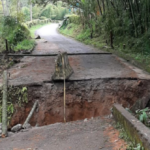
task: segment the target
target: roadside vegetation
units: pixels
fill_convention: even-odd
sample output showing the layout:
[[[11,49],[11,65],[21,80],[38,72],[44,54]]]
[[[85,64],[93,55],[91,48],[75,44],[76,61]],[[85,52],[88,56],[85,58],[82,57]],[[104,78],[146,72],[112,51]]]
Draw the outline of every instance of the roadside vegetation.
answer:
[[[148,107],[147,107],[143,109],[139,109],[134,112],[130,111],[132,113],[133,113],[134,116],[139,120],[146,126],[149,128],[150,128],[150,108]]]
[[[33,26],[30,28],[29,29],[30,33],[32,38],[35,38],[35,31],[45,25],[47,25],[47,23],[45,24],[40,24]]]
[[[3,2],[5,1],[1,0],[0,3],[0,49],[0,53],[6,50],[6,44],[5,42],[7,39],[8,43],[8,47],[9,51],[14,52],[29,50],[33,49],[33,48],[35,44],[34,40],[31,38],[34,38],[34,34],[35,30],[41,27],[46,24],[50,23],[52,19],[53,20],[62,20],[67,13],[69,12],[65,4],[64,4],[60,1],[55,4],[51,3],[45,6],[41,5],[40,6],[35,4],[31,3],[31,1],[25,0],[15,0]]]
[[[147,1],[137,1],[139,0],[131,1],[125,1],[121,0],[121,1],[116,0],[114,1],[109,1],[97,0],[89,1],[81,0],[81,2],[77,3],[73,0],[69,2],[75,8],[74,14],[70,16],[64,21],[63,25],[60,30],[61,33],[74,37],[76,39],[85,43],[116,54],[122,57],[149,72],[150,72],[150,13],[150,3]]]
[[[119,133],[119,138],[125,140],[127,142],[128,146],[127,146],[126,150],[144,150],[144,148],[139,144],[141,143],[136,144],[132,141],[130,139],[123,127],[118,123],[115,123],[114,126],[118,131],[119,129],[120,135]],[[122,147],[120,147],[120,150],[124,148]]]

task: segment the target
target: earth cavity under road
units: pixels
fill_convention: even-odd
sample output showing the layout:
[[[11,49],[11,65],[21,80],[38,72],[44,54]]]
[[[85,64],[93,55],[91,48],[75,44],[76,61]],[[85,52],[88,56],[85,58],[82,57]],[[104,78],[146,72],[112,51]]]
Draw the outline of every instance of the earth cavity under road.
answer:
[[[150,75],[135,67],[130,65],[123,60],[111,54],[103,54],[104,52],[95,48],[86,45],[64,36],[57,32],[58,24],[52,24],[43,27],[35,32],[40,35],[43,39],[37,40],[37,45],[32,54],[57,54],[66,51],[69,53],[82,53],[82,55],[69,56],[69,61],[74,71],[74,73],[67,82],[66,93],[67,101],[67,105],[66,109],[68,113],[69,118],[75,118],[70,121],[78,120],[77,116],[90,118],[93,116],[95,117],[100,114],[101,110],[107,110],[106,113],[110,112],[110,109],[115,102],[126,102],[131,106],[139,97],[139,99],[149,93],[148,89],[150,89],[148,80],[150,79]],[[18,150],[30,148],[40,150],[100,150],[98,149],[107,150],[117,150],[125,143],[121,142],[121,146],[119,144],[119,138],[117,136],[111,140],[107,134],[104,134],[104,130],[108,127],[109,128],[111,123],[98,118],[96,118],[86,122],[82,121],[72,122],[65,124],[58,124],[34,128],[27,132],[19,133],[15,134],[11,137],[4,139],[0,139],[0,149],[5,150]],[[58,57],[52,56],[54,57],[25,57],[17,64],[8,70],[10,74],[9,81],[9,85],[20,86],[28,86],[29,102],[21,109],[16,103],[15,107],[15,111],[13,115],[11,123],[23,123],[36,100],[39,100],[39,112],[34,113],[30,123],[34,125],[37,123],[41,123],[41,125],[47,125],[53,123],[58,119],[61,121],[63,117],[63,83],[56,83],[51,80],[51,77],[54,72],[55,60]],[[112,129],[114,132],[111,134],[118,133]],[[2,84],[2,79],[0,79],[0,84]],[[113,147],[116,143],[118,147]],[[89,55],[86,53],[94,53]],[[89,112],[90,116],[86,116]],[[95,108],[91,107],[95,105]]]

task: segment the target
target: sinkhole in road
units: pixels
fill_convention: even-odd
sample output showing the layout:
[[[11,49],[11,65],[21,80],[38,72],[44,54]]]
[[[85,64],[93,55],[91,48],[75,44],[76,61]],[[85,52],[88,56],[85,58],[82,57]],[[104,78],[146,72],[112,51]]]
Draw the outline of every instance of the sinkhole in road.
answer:
[[[150,87],[149,81],[145,80],[131,79],[93,79],[95,80],[79,81],[66,81],[66,118],[67,122],[72,121],[80,120],[93,117],[109,115],[111,113],[111,109],[114,103],[119,103],[126,107],[130,107],[139,99],[148,94]],[[57,123],[58,122],[63,122],[64,117],[63,108],[63,82],[57,82],[55,83],[44,83],[40,85],[32,85],[28,86],[28,103],[23,107],[19,107],[16,103],[15,107],[15,111],[10,122],[10,125],[13,126],[19,123],[23,124],[31,109],[35,101],[38,100],[39,102],[39,107],[34,113],[29,123],[33,126],[37,125],[40,126]]]

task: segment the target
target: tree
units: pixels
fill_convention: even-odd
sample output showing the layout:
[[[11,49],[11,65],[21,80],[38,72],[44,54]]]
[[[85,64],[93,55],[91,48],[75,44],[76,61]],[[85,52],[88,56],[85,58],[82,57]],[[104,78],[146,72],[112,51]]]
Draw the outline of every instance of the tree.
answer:
[[[1,0],[3,11],[3,15],[5,16],[9,16],[10,14],[10,1],[8,0]]]

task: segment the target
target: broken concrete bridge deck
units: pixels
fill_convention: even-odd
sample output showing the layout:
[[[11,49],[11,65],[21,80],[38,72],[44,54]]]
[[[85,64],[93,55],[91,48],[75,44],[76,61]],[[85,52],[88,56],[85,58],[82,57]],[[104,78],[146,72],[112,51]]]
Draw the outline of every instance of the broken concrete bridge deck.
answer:
[[[119,63],[115,56],[109,55],[91,55],[85,56],[87,55],[84,55],[80,56],[69,56],[69,61],[74,71],[72,75],[69,79],[69,81],[80,80],[98,79],[109,78],[138,78],[138,74],[133,70],[123,64]],[[53,80],[51,78],[55,70],[55,61],[56,57],[44,57],[40,58],[34,57],[26,57],[22,59],[22,62],[9,69],[10,76],[9,81],[12,85],[21,85],[33,83],[50,82]]]
[[[93,90],[97,90],[99,85],[99,89],[97,92],[97,96],[91,89],[93,85],[88,83],[82,86],[86,87],[89,84],[86,91],[81,91],[81,88],[78,88],[78,84],[71,86],[76,88],[78,90],[68,90],[67,92],[68,106],[73,106],[67,108],[67,113],[70,118],[80,116],[86,118],[85,115],[89,114],[90,120],[79,121],[62,124],[63,123],[46,126],[34,128],[26,132],[21,133],[21,132],[14,134],[8,138],[4,139],[0,139],[0,146],[2,150],[16,150],[25,149],[50,150],[48,149],[57,150],[71,149],[74,150],[96,150],[100,149],[109,150],[116,150],[123,146],[126,147],[126,143],[122,142],[119,137],[119,132],[113,129],[112,125],[112,120],[107,121],[100,118],[92,118],[103,111],[108,113],[116,99],[121,103],[126,102],[128,103],[136,100],[144,95],[147,91],[142,89],[149,89],[148,85],[139,86],[140,83],[136,83],[132,80],[144,79],[142,80],[150,80],[150,75],[147,73],[129,64],[125,61],[111,54],[106,53],[102,51],[59,34],[57,31],[58,24],[50,24],[38,30],[36,34],[40,35],[43,39],[37,40],[37,44],[33,52],[34,55],[47,54],[57,54],[60,52],[74,53],[83,55],[78,55],[68,56],[70,64],[73,68],[74,72],[68,81],[76,81],[102,79],[117,79],[115,80],[124,79],[132,79],[131,83],[127,82],[127,84],[115,83],[109,88],[103,91],[107,86],[103,86],[106,84],[100,82],[94,85]],[[63,91],[63,85],[58,84],[51,90],[51,83],[49,84],[43,84],[40,88],[34,87],[29,88],[29,103],[28,107],[20,109],[20,108],[15,112],[14,117],[17,124],[27,113],[28,115],[32,101],[39,99],[40,106],[38,111],[33,117],[31,124],[35,120],[36,124],[41,122],[45,125],[49,125],[53,121],[61,119],[63,107],[62,103]],[[51,78],[55,70],[55,61],[58,56],[44,57],[31,57],[27,56],[22,58],[20,63],[17,64],[8,70],[10,74],[9,81],[10,85],[32,85],[41,84],[47,82],[52,82]],[[90,98],[90,94],[94,101],[88,101],[87,97]],[[110,137],[107,132],[108,132],[114,137]],[[121,84],[124,88],[118,88]],[[0,84],[2,84],[2,77],[0,80]],[[80,105],[71,105],[74,103]],[[60,96],[53,97],[58,94]],[[135,87],[134,93],[132,92]],[[110,90],[111,88],[116,90]],[[109,86],[113,83],[107,85]]]
[[[102,79],[108,78],[109,79],[122,79],[126,78],[133,79],[150,79],[150,75],[135,67],[130,65],[125,61],[119,58],[114,55],[108,53],[108,54],[102,51],[69,38],[59,34],[57,31],[57,24],[52,24],[38,30],[37,32],[43,39],[37,40],[37,44],[32,54],[58,54],[59,52],[76,53],[78,54],[83,53],[80,55],[68,56],[70,64],[74,71],[73,75],[69,79],[69,81],[79,80]],[[21,59],[21,62],[15,65],[11,68],[9,70],[10,75],[9,82],[12,85],[25,85],[37,83],[47,82],[51,82],[52,80],[51,78],[55,70],[55,60],[58,56],[52,56],[50,57],[25,57]],[[1,84],[3,79],[0,79]],[[86,54],[91,53],[88,55]]]

